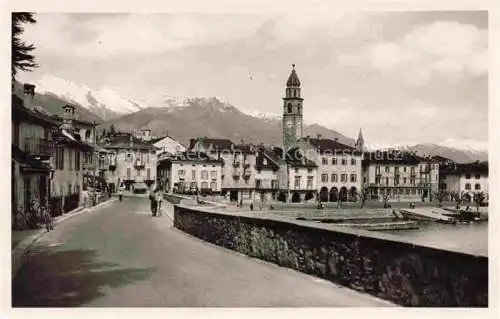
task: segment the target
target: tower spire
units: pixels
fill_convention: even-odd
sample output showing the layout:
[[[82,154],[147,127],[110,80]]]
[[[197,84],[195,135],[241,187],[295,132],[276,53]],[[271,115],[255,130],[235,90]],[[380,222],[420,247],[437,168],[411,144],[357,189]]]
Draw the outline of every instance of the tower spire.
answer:
[[[362,130],[360,127],[359,131],[355,146],[356,150],[361,151],[364,149],[364,140],[362,132]]]

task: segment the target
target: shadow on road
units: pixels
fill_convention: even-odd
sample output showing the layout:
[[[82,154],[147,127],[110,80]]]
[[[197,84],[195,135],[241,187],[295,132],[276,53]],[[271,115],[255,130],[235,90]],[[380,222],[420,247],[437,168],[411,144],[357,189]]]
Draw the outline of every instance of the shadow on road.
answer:
[[[133,282],[146,280],[156,270],[152,268],[120,268],[118,263],[101,262],[96,260],[96,254],[94,250],[66,250],[44,249],[32,253],[27,261],[19,270],[12,283],[12,307],[70,307],[79,306],[106,295],[106,288],[114,288],[129,284]]]

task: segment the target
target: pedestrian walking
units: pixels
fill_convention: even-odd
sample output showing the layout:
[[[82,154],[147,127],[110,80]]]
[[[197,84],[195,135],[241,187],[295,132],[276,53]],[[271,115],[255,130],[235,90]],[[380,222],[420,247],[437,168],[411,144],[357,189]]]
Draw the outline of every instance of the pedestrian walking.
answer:
[[[153,217],[155,217],[157,213],[156,209],[157,209],[156,195],[154,191],[151,191],[149,195],[151,211]]]
[[[253,211],[254,205],[253,207],[253,203],[250,203],[250,210]]]
[[[123,195],[123,189],[121,188],[119,188],[118,193],[119,201],[122,201]]]
[[[54,229],[52,216],[51,215],[48,209],[42,206],[41,209],[41,210],[42,223],[45,225],[47,232],[49,232]]]
[[[163,200],[161,192],[159,189],[156,189],[155,191],[156,209],[156,216],[160,217],[162,215],[161,212],[161,205]]]

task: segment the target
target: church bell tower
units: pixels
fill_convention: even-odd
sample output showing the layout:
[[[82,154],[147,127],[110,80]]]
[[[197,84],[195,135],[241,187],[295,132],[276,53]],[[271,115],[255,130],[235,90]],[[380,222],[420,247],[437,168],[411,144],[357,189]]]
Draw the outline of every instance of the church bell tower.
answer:
[[[303,119],[302,106],[303,98],[301,98],[301,94],[300,81],[295,70],[295,64],[293,64],[291,73],[286,84],[286,93],[283,99],[283,151],[286,152],[295,144],[298,139],[302,138],[303,132],[303,125],[302,127]]]

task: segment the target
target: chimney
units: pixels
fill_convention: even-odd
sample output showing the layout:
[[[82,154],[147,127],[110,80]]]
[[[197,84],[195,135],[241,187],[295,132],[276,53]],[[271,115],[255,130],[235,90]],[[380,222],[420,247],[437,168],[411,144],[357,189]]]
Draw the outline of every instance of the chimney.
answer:
[[[335,137],[334,140],[336,142],[338,142],[338,137]]]
[[[34,104],[35,86],[35,85],[30,84],[26,83],[23,85],[24,91],[24,96],[23,101],[24,107],[31,109],[33,109]]]
[[[241,139],[240,141],[240,145],[244,145],[244,139]]]
[[[317,139],[321,139],[322,135],[318,133],[317,135]]]
[[[62,119],[63,117],[63,122],[61,126],[61,128],[69,132],[72,132],[74,128],[73,126],[73,122],[75,117],[75,108],[73,105],[67,104],[62,107],[63,109],[63,114]]]

